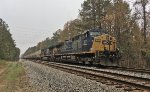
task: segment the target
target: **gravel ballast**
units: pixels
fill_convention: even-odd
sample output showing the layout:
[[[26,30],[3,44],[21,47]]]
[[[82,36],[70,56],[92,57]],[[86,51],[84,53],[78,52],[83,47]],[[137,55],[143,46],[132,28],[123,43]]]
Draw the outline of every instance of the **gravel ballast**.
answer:
[[[63,92],[126,92],[122,89],[118,89],[114,87],[116,86],[109,86],[93,80],[87,79],[83,77],[72,74],[55,69],[36,63],[29,61],[24,61],[22,63],[26,70],[26,75],[28,79],[29,83],[29,88],[25,91],[30,92]]]

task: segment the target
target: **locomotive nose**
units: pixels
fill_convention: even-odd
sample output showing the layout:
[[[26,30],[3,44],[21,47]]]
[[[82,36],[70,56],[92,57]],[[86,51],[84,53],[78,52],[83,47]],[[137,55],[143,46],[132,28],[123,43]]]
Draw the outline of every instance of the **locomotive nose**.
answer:
[[[91,51],[92,52],[96,53],[96,51],[103,52],[105,51],[103,50],[109,50],[110,52],[114,52],[116,49],[115,50],[116,46],[116,42],[115,38],[107,34],[105,34],[95,37],[93,43]]]

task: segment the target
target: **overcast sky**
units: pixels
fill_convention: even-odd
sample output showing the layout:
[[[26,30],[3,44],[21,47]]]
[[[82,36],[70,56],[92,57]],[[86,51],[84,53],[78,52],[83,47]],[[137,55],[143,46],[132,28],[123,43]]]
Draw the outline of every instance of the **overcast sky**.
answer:
[[[48,37],[51,37],[54,32],[58,29],[62,29],[64,24],[68,21],[77,18],[79,10],[80,8],[81,10],[81,2],[82,4],[84,0],[0,0],[0,18],[1,18],[9,25],[10,31],[14,40],[15,40],[17,47],[19,47],[21,49],[21,53],[22,53],[29,47],[34,46],[39,42],[43,40]]]

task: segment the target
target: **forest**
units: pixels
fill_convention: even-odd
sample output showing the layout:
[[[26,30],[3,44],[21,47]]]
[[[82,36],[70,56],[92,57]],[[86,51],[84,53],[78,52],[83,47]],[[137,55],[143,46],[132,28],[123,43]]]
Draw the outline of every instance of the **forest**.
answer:
[[[0,18],[0,60],[4,60],[13,61],[19,60],[20,50],[20,49],[16,47],[15,41],[12,39],[12,34],[11,36],[10,30],[8,24],[5,24],[7,23]]]
[[[131,2],[124,0],[85,0],[81,5],[81,10],[80,8],[78,16],[76,19],[68,21],[64,24],[64,28],[62,29],[58,29],[54,34],[53,32],[53,37],[47,37],[44,41],[40,42],[35,46],[33,47],[29,47],[23,55],[24,56],[31,53],[39,50],[44,48],[48,48],[50,46],[64,41],[69,38],[81,33],[86,30],[91,28],[98,27],[103,29],[108,33],[113,36],[116,37],[118,47],[122,53],[122,58],[119,63],[120,66],[132,67],[137,68],[150,68],[150,16],[150,11],[148,8],[150,4],[150,0],[136,0],[135,2]],[[130,3],[132,3],[132,7]]]

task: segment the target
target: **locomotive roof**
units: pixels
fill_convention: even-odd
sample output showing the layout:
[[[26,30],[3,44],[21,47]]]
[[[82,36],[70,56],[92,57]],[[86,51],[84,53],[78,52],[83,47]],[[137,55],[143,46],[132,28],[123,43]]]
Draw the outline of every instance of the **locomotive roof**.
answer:
[[[55,47],[59,47],[63,45],[63,42],[59,42],[61,43],[58,43],[54,45],[47,47],[50,49],[54,48]]]
[[[81,34],[83,34],[87,32],[100,32],[102,34],[107,32],[105,31],[101,28],[91,28],[93,29],[86,30]]]
[[[84,34],[88,32],[100,32],[100,34],[106,33],[105,34],[107,33],[102,29],[98,28],[91,28],[93,29],[86,30],[82,33],[75,36],[68,40],[71,40]],[[63,45],[64,43],[65,42],[60,42],[56,44],[48,47],[50,49],[52,49],[56,47],[57,48]]]
[[[100,34],[106,34],[106,31],[102,30],[104,29],[96,28],[91,28],[93,29],[86,30],[82,33],[77,35],[70,39],[72,39],[76,37],[80,36],[88,32],[100,32]]]

